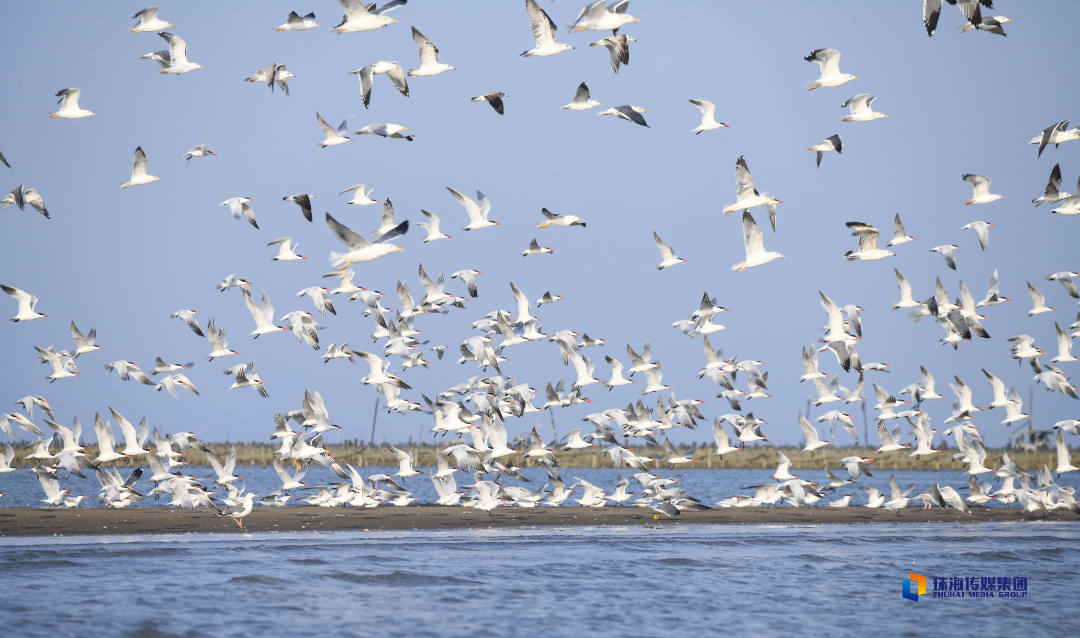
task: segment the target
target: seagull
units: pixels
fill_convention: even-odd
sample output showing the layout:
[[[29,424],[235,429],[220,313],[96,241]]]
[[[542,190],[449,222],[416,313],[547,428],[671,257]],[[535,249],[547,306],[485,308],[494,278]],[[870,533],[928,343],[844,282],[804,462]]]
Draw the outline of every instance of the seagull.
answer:
[[[740,156],[736,163],[735,173],[737,185],[737,203],[728,206],[723,209],[724,214],[728,215],[738,210],[745,210],[766,206],[774,232],[775,230],[776,204],[784,202],[767,196],[767,192],[760,195],[756,189],[754,180],[749,171],[744,157]]]
[[[1004,199],[999,195],[989,193],[989,186],[992,181],[987,178],[982,176],[970,174],[965,174],[961,178],[973,186],[974,193],[972,198],[963,202],[967,205],[989,203],[999,199]]]
[[[341,224],[328,213],[326,213],[326,221],[328,226],[349,249],[347,253],[330,252],[330,260],[334,266],[342,264],[338,269],[343,270],[349,267],[352,263],[372,261],[393,252],[404,252],[401,248],[385,242],[405,234],[408,229],[408,221],[403,222],[393,230],[382,235],[373,242],[369,242],[358,233]]]
[[[13,322],[28,321],[40,318],[46,318],[50,316],[34,311],[38,301],[37,297],[26,292],[8,285],[0,285],[1,290],[18,301],[18,310],[16,316],[9,320]]]
[[[386,74],[398,91],[405,97],[409,97],[409,91],[405,75],[398,63],[393,61],[381,61],[364,66],[359,70],[348,72],[357,75],[361,86],[363,103],[366,109],[369,107],[373,75]]]
[[[66,88],[57,92],[56,96],[61,97],[60,103],[61,107],[59,111],[47,114],[51,118],[79,119],[97,114],[80,108],[78,104],[79,97],[81,96],[81,90],[77,88]]]
[[[545,12],[536,4],[535,0],[525,0],[526,9],[529,16],[532,33],[532,37],[536,39],[535,48],[520,55],[524,57],[543,56],[550,56],[575,48],[569,45],[557,43],[555,39],[558,28]]]
[[[21,210],[24,210],[25,205],[29,204],[38,212],[48,219],[50,219],[49,213],[37,191],[33,188],[25,189],[22,184],[11,191],[4,199],[0,201],[4,204],[0,209],[6,209],[9,205],[14,204]]]
[[[175,25],[164,21],[157,17],[158,7],[154,6],[143,10],[135,14],[132,19],[138,18],[141,21],[136,25],[129,28],[129,32],[133,34],[144,32],[148,32],[159,31],[165,28],[175,28]]]
[[[242,518],[250,514],[254,507],[253,499],[259,496],[248,491],[242,498],[240,503],[218,511],[216,516],[230,516],[237,524],[243,531]],[[341,0],[343,4],[348,0]]]
[[[1046,306],[1044,297],[1041,292],[1036,289],[1029,281],[1027,284],[1028,290],[1032,300],[1033,308],[1028,313],[1028,317],[1048,312],[1055,311],[1057,309]]]
[[[923,20],[928,34],[931,38],[936,30],[942,5],[942,0],[923,0],[923,11],[924,15]],[[959,7],[966,18],[970,21],[981,21],[981,11],[979,6],[980,2],[989,8],[992,8],[992,0],[959,0]],[[956,5],[958,0],[947,0],[949,4]]]
[[[76,358],[80,355],[104,348],[100,346],[95,345],[97,335],[96,328],[92,328],[86,337],[83,336],[72,320],[70,327],[71,333],[76,345],[76,350],[71,353],[72,358]]]
[[[424,36],[414,27],[412,27],[412,36],[419,48],[419,55],[422,66],[418,69],[410,69],[407,74],[409,77],[430,76],[437,75],[448,70],[455,70],[455,67],[437,62],[440,54],[439,50]]]
[[[911,241],[917,241],[918,239],[907,235],[898,213],[897,213],[894,219],[894,234],[893,239],[886,244],[886,247],[897,245]]]
[[[624,105],[612,108],[598,114],[600,115],[613,115],[619,118],[650,128],[640,113],[644,113],[649,112],[645,109],[640,107],[628,105]]]
[[[568,109],[569,110],[587,110],[597,106],[602,106],[600,102],[590,99],[590,92],[585,82],[582,82],[576,90],[573,101],[569,104],[560,108],[560,110]]]
[[[586,227],[586,224],[582,218],[570,215],[556,215],[549,212],[546,208],[542,208],[542,213],[545,217],[545,221],[536,223],[535,228],[562,227],[577,226]]]
[[[291,244],[291,238],[287,237],[283,237],[266,244],[270,246],[277,244],[279,245],[279,254],[271,258],[275,261],[286,261],[303,260],[308,258],[295,254],[294,250],[299,244]]]
[[[421,211],[427,219],[428,223],[417,223],[418,226],[427,230],[428,232],[427,236],[422,239],[422,243],[444,239],[451,239],[452,237],[444,234],[440,230],[440,218],[434,214],[422,209]]]
[[[833,151],[838,152],[838,154],[842,153],[842,149],[847,147],[841,144],[840,136],[836,134],[807,149],[809,151],[817,151],[817,166],[820,167],[821,160],[824,153]]]
[[[471,98],[471,101],[478,102],[488,102],[497,113],[504,116],[504,105],[501,98],[509,97],[508,95],[501,92],[493,92],[477,97]]]
[[[183,74],[198,69],[205,68],[201,65],[187,61],[187,51],[188,45],[182,38],[166,32],[162,32],[157,34],[169,43],[169,65],[162,67],[158,72],[162,74]]]
[[[158,181],[162,178],[147,174],[147,159],[144,152],[140,146],[135,149],[131,180],[122,183],[121,188],[126,188],[130,186],[137,185],[148,184],[154,181]]]
[[[525,257],[525,256],[546,254],[555,252],[554,249],[539,246],[535,238],[532,240],[528,249],[521,253],[521,256]],[[657,239],[658,243],[659,239]]]
[[[607,48],[609,52],[612,69],[617,74],[621,64],[629,65],[629,42],[636,42],[634,38],[624,35],[615,35],[596,42],[591,43],[590,47],[594,48],[598,46],[603,46]]]
[[[863,260],[868,261],[879,260],[891,256],[896,256],[893,252],[881,249],[877,245],[879,234],[878,230],[873,226],[862,222],[849,222],[845,225],[853,231],[851,235],[859,237],[859,251],[848,251],[844,256],[848,261]],[[900,282],[903,303],[907,301],[903,297],[906,280],[896,271],[897,278]],[[906,293],[910,296],[910,284]],[[911,307],[909,306],[898,306],[894,304],[894,307]]]
[[[122,380],[127,381],[133,377],[142,384],[153,386],[157,384],[139,369],[138,365],[130,361],[118,360],[105,365],[104,368],[107,371],[116,371]]]
[[[345,13],[341,23],[330,30],[336,33],[353,33],[379,29],[399,21],[382,15],[398,7],[406,4],[407,0],[393,0],[376,9],[375,2],[365,6],[362,0],[337,0]]]
[[[217,329],[214,320],[212,319],[208,322],[207,332],[207,336],[212,352],[206,358],[211,361],[216,358],[232,355],[237,355],[240,353],[228,349],[228,338],[224,328]]]
[[[477,201],[474,201],[452,188],[447,187],[447,189],[461,205],[463,205],[470,219],[470,224],[461,229],[468,231],[497,225],[501,225],[499,222],[489,221],[488,217],[491,208],[491,204],[484,194],[477,190]]]
[[[860,94],[848,99],[840,107],[849,107],[851,112],[850,115],[840,117],[838,121],[847,122],[864,122],[871,121],[882,118],[888,118],[889,116],[885,114],[872,111],[871,104],[877,97],[871,97],[867,94]]]
[[[251,225],[257,229],[259,228],[252,209],[246,203],[256,201],[252,198],[242,197],[234,197],[223,202],[219,205],[225,206],[229,206],[232,216],[236,219],[241,219],[243,216]]]
[[[821,76],[818,80],[806,85],[811,90],[821,87],[836,87],[845,84],[851,80],[858,80],[859,78],[853,75],[840,73],[839,66],[840,52],[833,49],[817,49],[803,59],[807,61],[819,64],[821,71]]]
[[[989,237],[988,228],[996,226],[994,224],[982,221],[975,221],[960,228],[965,229],[973,230],[977,233],[982,251],[986,251],[989,243]]]
[[[183,155],[190,164],[190,160],[194,157],[216,156],[216,154],[208,150],[208,142],[195,147]]]
[[[337,145],[354,140],[345,136],[347,132],[347,120],[343,120],[336,131],[328,125],[318,112],[316,114],[319,125],[325,136],[326,140],[316,143],[322,148],[329,146]]]
[[[315,196],[308,194],[299,194],[287,197],[283,197],[283,201],[290,201],[299,205],[303,214],[307,221],[312,222],[313,220],[311,205],[310,200]]]
[[[654,240],[660,251],[662,262],[654,267],[658,270],[663,270],[663,269],[677,264],[686,262],[687,260],[677,257],[666,243],[662,241],[658,235],[654,230]]]
[[[1069,130],[1068,126],[1071,121],[1068,120],[1052,125],[1033,138],[1028,144],[1039,144],[1038,158],[1048,144],[1053,144],[1056,149],[1058,145],[1065,142],[1080,139],[1080,127]]]
[[[961,32],[965,32],[971,29],[983,30],[998,35],[1007,36],[1001,25],[1007,22],[1012,22],[1012,20],[1004,16],[995,16],[991,17],[984,17],[980,20],[975,20],[958,28]]]
[[[577,33],[587,29],[601,31],[611,29],[615,35],[620,28],[632,22],[639,22],[639,20],[625,13],[630,0],[619,0],[606,8],[603,1],[597,0],[584,7],[575,21],[566,27]]]
[[[385,123],[367,125],[353,134],[362,135],[368,134],[381,136],[385,138],[404,139],[411,141],[415,140],[415,135],[402,135],[401,132],[409,129],[400,125]]]
[[[931,252],[937,252],[943,256],[947,265],[951,269],[956,270],[956,264],[953,252],[954,250],[961,249],[961,247],[956,245],[941,245],[928,250]]]
[[[691,131],[697,134],[710,130],[722,128],[728,128],[729,126],[721,122],[716,122],[714,118],[715,110],[715,105],[711,102],[705,100],[691,99],[687,101],[700,110],[702,114],[702,121],[700,125]]]
[[[321,26],[315,22],[315,14],[312,12],[302,17],[298,15],[295,11],[289,13],[286,23],[275,29],[275,32],[279,33],[283,31],[302,31]]]
[[[1062,182],[1060,167],[1059,165],[1055,165],[1051,172],[1048,183],[1042,196],[1031,201],[1037,207],[1043,203],[1054,203],[1073,196],[1065,192],[1059,190]]]
[[[785,256],[777,252],[765,251],[762,232],[749,211],[744,210],[742,222],[746,259],[733,264],[732,270],[741,272],[747,268],[763,265],[772,261],[777,258],[781,258]]]

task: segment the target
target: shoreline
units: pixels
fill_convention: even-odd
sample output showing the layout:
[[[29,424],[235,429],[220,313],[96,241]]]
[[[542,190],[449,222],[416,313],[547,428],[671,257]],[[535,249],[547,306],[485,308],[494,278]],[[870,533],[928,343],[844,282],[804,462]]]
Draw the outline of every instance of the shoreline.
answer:
[[[1050,521],[1080,522],[1080,518],[1069,512],[1053,512],[1049,515],[1030,518],[1018,508],[973,508],[969,516],[952,509],[909,507],[897,513],[888,510],[859,507],[837,508],[716,508],[701,512],[684,512],[673,518],[662,516],[656,521],[652,509],[629,507],[580,508],[497,508],[489,515],[482,511],[459,507],[423,506],[364,508],[325,508],[306,506],[269,509],[260,507],[243,519],[245,533],[320,531],[394,531],[534,527],[667,525],[672,523],[713,525],[959,523]],[[0,508],[0,537],[158,534],[242,532],[233,520],[202,509],[193,512],[172,508],[105,509],[101,508],[50,509],[38,508]]]

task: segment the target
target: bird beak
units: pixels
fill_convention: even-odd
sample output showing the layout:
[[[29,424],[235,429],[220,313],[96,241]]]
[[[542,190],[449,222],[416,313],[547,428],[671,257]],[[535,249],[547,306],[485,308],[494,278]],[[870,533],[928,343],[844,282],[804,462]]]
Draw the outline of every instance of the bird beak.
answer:
[[[403,249],[401,248],[395,248],[395,250],[399,252],[403,252]]]
[[[394,23],[398,23],[398,21],[393,19],[389,22]]]

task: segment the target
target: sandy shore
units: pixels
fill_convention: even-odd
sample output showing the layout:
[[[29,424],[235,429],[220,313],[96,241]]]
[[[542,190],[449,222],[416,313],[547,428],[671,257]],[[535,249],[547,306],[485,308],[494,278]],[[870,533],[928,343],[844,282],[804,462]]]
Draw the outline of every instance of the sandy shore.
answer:
[[[626,507],[606,507],[598,510],[581,508],[498,508],[491,514],[460,507],[412,506],[404,508],[384,507],[373,509],[298,507],[274,509],[258,508],[243,520],[245,531],[256,532],[416,530],[548,526],[618,526],[655,524],[652,510]],[[110,509],[98,508],[52,510],[23,508],[0,508],[0,536],[105,535],[173,533],[239,532],[241,528],[231,519],[201,509],[194,512],[169,508]],[[837,523],[841,524],[952,523],[972,523],[1029,520],[1017,509],[973,509],[970,516],[954,510],[907,508],[898,515],[885,510],[851,507],[847,508],[718,508],[703,512],[684,512],[672,519],[661,516],[660,524],[784,524],[807,525]],[[1055,512],[1048,520],[1080,521],[1072,512]]]

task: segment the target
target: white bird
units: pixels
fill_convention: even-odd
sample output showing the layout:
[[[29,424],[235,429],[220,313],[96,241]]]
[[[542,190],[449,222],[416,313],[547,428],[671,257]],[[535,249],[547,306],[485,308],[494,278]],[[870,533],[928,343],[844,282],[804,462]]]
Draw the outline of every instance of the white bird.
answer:
[[[1031,201],[1037,207],[1044,203],[1054,203],[1072,197],[1071,194],[1059,190],[1062,183],[1060,165],[1055,165],[1051,172],[1048,182],[1043,195]]]
[[[896,511],[899,517],[899,510],[905,508],[912,499],[906,496],[914,489],[914,483],[903,490],[901,490],[894,476],[890,478],[891,498],[882,505],[885,509]]]
[[[1054,471],[1059,476],[1063,473],[1076,471],[1080,470],[1080,468],[1071,465],[1069,451],[1065,444],[1062,429],[1058,429],[1056,437],[1057,467]]]
[[[702,121],[700,125],[691,131],[697,134],[710,130],[730,127],[724,123],[715,121],[714,117],[715,113],[715,105],[711,102],[705,100],[691,99],[687,101],[700,110],[702,114]]]
[[[824,153],[834,151],[841,155],[843,148],[847,148],[841,142],[840,135],[836,134],[807,149],[809,151],[817,151],[816,158],[817,166],[820,167],[820,163]]]
[[[254,228],[258,229],[259,227],[255,218],[253,209],[246,203],[256,201],[252,198],[242,197],[234,197],[223,202],[219,205],[229,207],[232,215],[235,219],[245,218]]]
[[[923,21],[929,37],[932,37],[936,30],[942,5],[942,0],[923,0]],[[990,9],[992,3],[990,0],[960,0],[959,4],[959,8],[962,12],[969,22],[973,20],[977,22],[981,22],[981,18],[980,1]],[[956,5],[958,0],[947,0],[949,4]]]
[[[918,241],[918,239],[907,235],[898,213],[894,217],[894,234],[893,239],[886,244],[886,247],[897,245],[911,241]]]
[[[425,473],[418,471],[413,468],[413,464],[415,460],[415,454],[411,452],[405,452],[393,446],[388,446],[391,453],[397,458],[399,465],[399,471],[393,476],[404,478]]]
[[[1051,361],[1055,363],[1062,362],[1072,362],[1080,360],[1071,354],[1072,344],[1072,336],[1055,322],[1058,350],[1058,354]]]
[[[104,369],[108,371],[117,371],[121,379],[126,381],[133,377],[142,384],[153,386],[157,384],[147,376],[135,363],[129,361],[119,360],[105,365]]]
[[[564,227],[577,226],[586,227],[586,224],[582,218],[571,215],[557,215],[550,212],[544,207],[541,212],[545,218],[545,221],[536,223],[535,227],[541,229],[551,227]]]
[[[279,33],[283,31],[302,31],[321,26],[315,22],[315,14],[312,12],[302,17],[298,15],[295,11],[291,11],[287,18],[287,22],[275,29],[275,32]]]
[[[524,57],[541,56],[550,56],[575,48],[569,45],[557,43],[555,39],[558,28],[545,12],[536,4],[535,0],[525,0],[526,8],[529,18],[532,31],[532,37],[536,39],[535,48],[520,55]]]
[[[422,209],[421,211],[427,219],[428,223],[417,223],[417,225],[427,230],[428,234],[422,240],[423,243],[444,239],[451,239],[452,237],[444,234],[440,230],[440,218],[434,214]]]
[[[43,349],[37,346],[34,346],[44,361],[49,363],[54,373],[46,377],[51,383],[58,379],[81,376],[71,357],[53,351],[51,345],[49,349]]]
[[[249,492],[242,497],[242,501],[238,504],[219,511],[216,516],[230,516],[238,525],[243,531],[242,519],[252,512],[254,505],[252,500],[260,495]]]
[[[965,174],[961,178],[973,186],[973,197],[963,203],[967,205],[989,203],[1003,198],[1003,196],[989,193],[989,188],[991,181],[987,178],[982,176],[970,174]]]
[[[1045,305],[1045,299],[1041,292],[1036,289],[1029,281],[1027,284],[1029,293],[1031,297],[1033,306],[1031,310],[1028,313],[1028,317],[1033,316],[1038,314],[1042,314],[1047,312],[1056,311],[1056,309]]]
[[[40,318],[47,318],[50,316],[35,311],[36,304],[38,303],[38,298],[22,290],[6,285],[0,285],[0,289],[18,302],[18,308],[16,316],[9,320],[13,322],[28,321]]]
[[[1039,144],[1038,158],[1048,144],[1052,144],[1056,147],[1062,143],[1075,140],[1080,139],[1080,127],[1069,130],[1068,127],[1070,121],[1068,120],[1050,126],[1032,139],[1029,144]]]
[[[821,75],[819,79],[806,85],[811,90],[821,87],[833,87],[840,86],[852,80],[858,80],[858,77],[848,74],[840,73],[839,66],[840,52],[833,49],[817,49],[803,59],[820,65]]]
[[[596,0],[582,9],[574,23],[566,27],[577,33],[587,29],[600,31],[611,30],[615,33],[621,28],[631,22],[639,22],[639,20],[625,13],[628,6],[629,0],[618,0],[606,8],[603,0]]]
[[[292,244],[290,237],[283,237],[267,244],[269,246],[279,244],[279,252],[276,256],[272,257],[272,261],[285,261],[304,260],[308,258],[297,254],[294,252],[298,244]]]
[[[353,198],[346,204],[360,205],[362,206],[374,204],[381,204],[382,202],[378,200],[373,200],[369,198],[371,192],[373,192],[374,188],[369,189],[365,192],[366,185],[362,184],[359,184],[342,191],[339,195],[349,192],[353,192]]]
[[[70,355],[76,359],[79,355],[105,348],[95,345],[97,335],[95,327],[91,329],[87,336],[83,335],[72,320],[70,327],[72,337],[76,344],[76,349]]]
[[[991,17],[983,17],[958,28],[961,32],[965,32],[971,29],[976,29],[999,35],[1006,36],[1002,25],[1007,22],[1012,22],[1012,19],[1002,16],[995,16]]]
[[[522,251],[521,256],[539,255],[553,253],[554,249],[540,246],[535,238],[531,240],[530,247],[523,252]]]
[[[983,300],[976,304],[976,308],[984,306],[988,306],[997,305],[1006,301],[1011,301],[1011,299],[1002,297],[1000,293],[999,279],[997,270],[995,270],[989,282],[987,296]]]
[[[161,179],[159,177],[147,174],[147,158],[140,146],[135,150],[133,164],[131,179],[122,184],[120,188],[126,188],[130,186],[148,184]]]
[[[288,331],[284,327],[273,325],[274,308],[268,294],[265,290],[262,296],[261,307],[256,305],[248,289],[243,288],[242,291],[246,306],[253,318],[256,324],[256,329],[249,336],[256,338],[264,334],[281,331]]]
[[[190,160],[194,157],[216,156],[216,154],[208,150],[208,142],[195,147],[183,155],[190,164]]]
[[[129,32],[133,34],[144,32],[148,32],[159,31],[165,28],[174,28],[176,26],[157,17],[158,7],[152,6],[135,14],[132,19],[138,18],[141,21],[136,25],[129,28]]]
[[[405,97],[410,97],[406,77],[399,64],[393,61],[380,61],[365,66],[349,73],[358,75],[362,93],[362,100],[366,110],[369,106],[373,77],[380,74],[386,74],[396,89]]]
[[[600,115],[613,115],[620,119],[622,119],[650,128],[643,117],[639,114],[649,112],[641,107],[629,105],[623,105],[611,108],[598,114]]]
[[[374,30],[399,22],[383,14],[406,4],[407,0],[391,0],[377,9],[374,2],[365,6],[363,0],[337,0],[345,13],[341,23],[330,30],[336,33],[353,33]]]
[[[821,441],[817,432],[813,425],[800,413],[799,416],[799,424],[803,432],[806,444],[802,451],[806,452],[810,452],[812,457],[814,456],[814,451],[828,445],[832,445],[832,442]],[[822,383],[820,379],[816,379],[816,383]]]
[[[199,396],[198,390],[186,376],[181,374],[169,375],[165,377],[156,385],[156,389],[160,391],[165,388],[175,398],[179,398],[175,390],[175,385],[180,385],[193,393],[197,396]]]
[[[481,192],[477,190],[477,201],[474,201],[452,188],[446,187],[454,197],[465,209],[470,219],[470,223],[461,229],[468,231],[497,225],[501,225],[499,222],[489,221],[488,216],[490,212],[491,206],[490,200]]]
[[[850,107],[850,115],[840,117],[838,121],[847,122],[864,122],[871,121],[882,118],[888,118],[889,116],[885,114],[872,111],[871,104],[877,97],[871,97],[867,94],[860,94],[848,99],[840,107]]]
[[[260,379],[258,374],[252,374],[248,377],[246,369],[241,369],[236,372],[235,381],[230,387],[229,390],[240,388],[253,387],[263,398],[270,398],[264,384]]]
[[[96,115],[96,113],[80,108],[78,104],[79,97],[81,96],[81,90],[77,88],[66,88],[57,92],[56,96],[61,97],[60,103],[61,107],[58,111],[47,114],[51,118],[78,119],[90,116]]]
[[[928,250],[931,252],[938,252],[944,258],[947,265],[951,270],[956,270],[956,264],[953,251],[962,248],[956,245],[941,245]]]
[[[986,251],[989,244],[989,235],[988,228],[996,226],[994,224],[982,221],[975,221],[960,228],[976,231],[982,251]]]
[[[439,54],[439,50],[424,36],[414,27],[412,27],[412,36],[419,48],[419,55],[422,66],[418,69],[410,69],[407,74],[409,77],[430,76],[437,75],[448,70],[455,70],[455,67],[438,62]]]
[[[766,193],[759,194],[756,189],[754,180],[749,171],[744,157],[740,156],[736,163],[735,173],[737,185],[737,203],[728,206],[723,209],[724,214],[728,215],[737,210],[745,210],[766,206],[774,232],[775,231],[776,205],[783,202],[774,198],[768,197]]]
[[[50,215],[40,196],[34,188],[25,189],[22,184],[11,191],[4,199],[0,200],[3,205],[0,209],[6,209],[9,205],[14,204],[21,210],[25,210],[25,205],[28,204],[47,219],[50,219]]]
[[[325,136],[325,140],[316,144],[322,148],[329,146],[338,145],[355,140],[346,136],[347,130],[347,120],[343,120],[336,130],[328,125],[318,112],[316,114],[319,125]]]
[[[637,42],[634,38],[624,35],[614,35],[592,43],[589,46],[593,48],[600,46],[606,47],[609,51],[610,61],[613,71],[617,74],[621,65],[629,65],[629,42]]]
[[[673,251],[658,235],[654,230],[654,241],[660,251],[662,262],[654,267],[658,270],[662,270],[668,267],[682,263],[687,261],[676,256]]]
[[[585,82],[582,82],[576,90],[573,101],[569,104],[560,108],[560,110],[566,109],[571,110],[587,110],[596,106],[600,106],[603,104],[591,99],[589,90]]]
[[[415,135],[402,135],[401,131],[409,130],[399,125],[387,123],[379,123],[365,126],[359,130],[354,132],[354,134],[361,135],[369,134],[395,139],[405,139],[412,142],[415,138]]]
[[[330,252],[330,261],[335,266],[340,265],[339,270],[343,270],[349,267],[352,263],[372,261],[393,252],[404,252],[402,249],[386,242],[404,234],[408,228],[408,221],[403,222],[392,231],[384,234],[370,243],[359,234],[338,222],[330,214],[326,213],[327,225],[349,249],[347,253]]]
[[[910,449],[910,446],[899,443],[900,431],[898,426],[894,429],[893,433],[890,434],[884,421],[879,421],[877,430],[882,445],[876,450],[878,454],[903,449]]]
[[[860,222],[849,222],[845,225],[853,231],[851,235],[859,237],[859,251],[848,251],[844,256],[848,261],[863,260],[868,261],[879,260],[891,256],[896,256],[893,252],[878,248],[879,232],[873,225]],[[904,285],[907,281],[896,271],[897,278],[900,282],[902,295],[904,295]],[[910,284],[906,293],[910,296]],[[898,306],[894,304],[894,307],[909,307],[907,306]]]
[[[157,34],[169,43],[169,64],[159,69],[159,73],[164,74],[183,74],[198,69],[204,68],[204,66],[188,61],[187,56],[188,45],[182,38],[166,32],[162,32]]]
[[[216,358],[232,355],[237,355],[240,353],[228,349],[228,338],[224,328],[217,329],[215,322],[212,318],[208,323],[207,331],[206,335],[212,351],[206,358],[211,361]]]
[[[759,266],[770,262],[777,258],[781,258],[785,255],[771,251],[765,251],[762,232],[749,211],[744,210],[742,223],[746,260],[736,262],[731,269],[740,272],[748,268]]]
[[[239,287],[243,290],[243,287],[250,286],[251,282],[245,277],[236,278],[234,273],[224,278],[221,283],[214,287],[223,293],[232,287]]]

